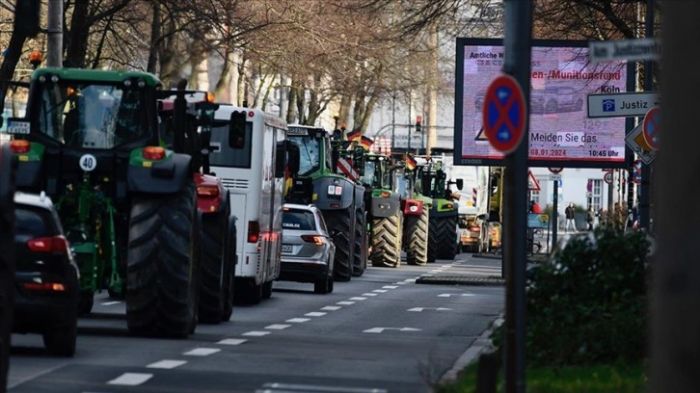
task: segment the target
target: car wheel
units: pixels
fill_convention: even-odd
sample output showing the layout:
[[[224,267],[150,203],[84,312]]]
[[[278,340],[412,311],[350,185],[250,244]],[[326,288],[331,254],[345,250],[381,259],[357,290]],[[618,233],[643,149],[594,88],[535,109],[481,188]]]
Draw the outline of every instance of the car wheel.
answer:
[[[77,318],[73,318],[68,324],[44,333],[43,338],[44,344],[48,352],[54,355],[60,356],[71,357],[75,354],[77,331]]]
[[[262,291],[262,298],[264,299],[268,299],[272,296],[273,282],[274,281],[268,281],[261,286],[263,286]]]
[[[319,294],[325,294],[329,293],[332,289],[332,278],[325,277],[327,278],[322,278],[314,282],[314,293]]]

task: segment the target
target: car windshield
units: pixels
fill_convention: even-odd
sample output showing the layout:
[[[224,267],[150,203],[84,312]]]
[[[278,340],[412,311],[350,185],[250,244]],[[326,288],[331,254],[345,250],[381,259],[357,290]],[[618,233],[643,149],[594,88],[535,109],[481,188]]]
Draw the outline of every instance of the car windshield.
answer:
[[[309,211],[299,210],[286,210],[283,215],[282,227],[285,229],[298,230],[316,230],[316,227],[313,213]]]
[[[299,147],[300,156],[299,175],[308,175],[320,168],[320,140],[312,136],[288,136],[289,140],[294,143]]]
[[[145,114],[143,110],[143,93],[137,88],[126,88],[120,85],[75,83],[68,81],[43,85],[39,97],[39,128],[42,133],[68,146],[79,148],[109,149],[122,144],[137,140],[145,136],[148,131],[145,123]]]

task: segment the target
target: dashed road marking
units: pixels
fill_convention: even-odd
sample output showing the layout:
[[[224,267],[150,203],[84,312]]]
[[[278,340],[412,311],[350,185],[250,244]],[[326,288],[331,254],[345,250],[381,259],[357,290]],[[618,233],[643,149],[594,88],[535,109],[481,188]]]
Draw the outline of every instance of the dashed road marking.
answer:
[[[363,301],[367,299],[366,297],[351,297],[350,300],[357,301]]]
[[[114,385],[131,386],[135,386],[140,385],[144,383],[153,377],[153,374],[141,373],[125,373],[120,376],[107,382],[107,384]]]
[[[382,287],[384,289],[396,289],[399,287],[397,286],[387,285]]]
[[[253,337],[260,337],[265,336],[270,334],[270,332],[268,331],[250,331],[242,334],[242,336]]]
[[[218,348],[211,348],[199,347],[201,348],[196,348],[189,351],[183,353],[183,355],[188,356],[207,356],[218,352],[222,350]]]
[[[384,289],[376,289],[371,292],[380,293],[385,293],[388,291]]]
[[[266,326],[265,329],[272,330],[283,330],[290,327],[292,325],[286,324],[273,324]]]
[[[321,308],[322,311],[336,311],[342,308],[343,307],[337,306],[326,306]]]
[[[453,294],[445,293],[443,294],[439,294],[438,297],[443,297],[448,298],[454,296],[469,297],[476,296],[473,294],[469,293]]]
[[[150,364],[146,366],[146,368],[161,369],[173,369],[177,367],[181,366],[187,363],[187,361],[183,360],[160,360],[162,361],[155,362]]]
[[[310,320],[309,318],[292,318],[287,320],[284,322],[293,323],[302,323],[306,322]]]
[[[369,293],[363,293],[362,296],[369,296],[369,297],[373,296],[377,296],[377,294],[376,293],[372,293],[368,292]]]
[[[242,339],[229,338],[218,341],[217,344],[226,345],[240,345],[248,341],[249,340],[243,339]]]
[[[328,313],[322,312],[311,312],[304,314],[305,316],[314,317],[320,317],[325,315]]]
[[[105,302],[101,303],[101,305],[106,306],[110,306],[114,305],[119,304],[122,302],[120,301],[107,301],[109,302]]]
[[[344,305],[352,305],[356,303],[353,301],[340,301],[335,304]]]

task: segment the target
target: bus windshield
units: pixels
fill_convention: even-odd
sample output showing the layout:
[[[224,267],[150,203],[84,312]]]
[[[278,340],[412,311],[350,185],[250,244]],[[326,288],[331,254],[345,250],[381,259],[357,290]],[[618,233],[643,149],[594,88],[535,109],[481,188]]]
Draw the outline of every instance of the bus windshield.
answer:
[[[148,135],[148,126],[144,109],[144,98],[141,90],[134,88],[126,88],[120,85],[80,83],[67,81],[42,85],[39,95],[39,128],[40,132],[68,146],[79,148],[109,149],[122,144],[138,140]]]
[[[310,174],[321,168],[320,167],[321,154],[320,149],[321,148],[319,139],[311,136],[293,136],[289,135],[288,139],[299,147],[300,156],[299,175],[303,176]]]

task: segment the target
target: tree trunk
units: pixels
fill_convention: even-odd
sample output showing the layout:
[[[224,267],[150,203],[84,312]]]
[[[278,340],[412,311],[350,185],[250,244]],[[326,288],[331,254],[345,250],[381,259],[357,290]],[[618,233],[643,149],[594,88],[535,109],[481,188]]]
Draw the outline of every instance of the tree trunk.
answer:
[[[287,109],[286,122],[289,124],[295,122],[295,110],[297,106],[296,102],[297,98],[296,89],[296,81],[292,78],[288,92],[288,105]]]
[[[152,25],[148,60],[147,65],[147,71],[154,74],[156,73],[156,69],[158,57],[158,46],[161,39],[161,7],[159,2],[155,1],[152,6]]]
[[[70,31],[68,35],[68,42],[66,56],[64,63],[66,67],[84,68],[86,59],[89,33],[91,27],[88,18],[89,0],[76,0],[73,10],[71,21]]]
[[[230,87],[232,79],[232,73],[234,61],[233,56],[233,50],[227,50],[224,57],[224,61],[221,74],[219,79],[216,84],[215,89],[215,93],[218,100],[222,102],[231,102],[233,101],[231,96]]]
[[[8,81],[12,80],[16,66],[20,60],[23,46],[27,38],[27,35],[16,28],[14,28],[11,36],[9,45],[7,49],[1,66],[0,67],[0,114],[4,108],[4,100],[9,86]]]
[[[306,112],[305,107],[306,109],[305,94],[305,88],[304,84],[297,80],[297,85],[295,89],[296,99],[297,112],[298,118],[298,123],[306,125]]]
[[[340,102],[339,107],[338,118],[339,116],[338,125],[339,129],[347,128],[352,100],[351,95],[347,91],[343,93]]]
[[[237,68],[238,72],[237,79],[237,106],[247,106],[247,91],[245,87],[246,75],[246,62],[245,53],[241,57],[241,61]]]
[[[698,366],[700,362],[700,290],[700,266],[697,255],[700,236],[697,225],[700,220],[700,205],[696,202],[700,191],[700,183],[694,180],[700,166],[700,158],[696,147],[700,142],[700,135],[695,131],[700,97],[694,93],[700,86],[700,53],[687,48],[688,43],[700,41],[700,25],[697,20],[700,10],[700,3],[693,1],[663,1],[662,55],[661,94],[664,98],[661,130],[664,130],[657,160],[654,164],[656,171],[654,179],[659,181],[655,185],[656,209],[654,213],[658,246],[652,261],[651,324],[651,373],[649,386],[652,393],[670,392],[689,393],[698,391]]]

